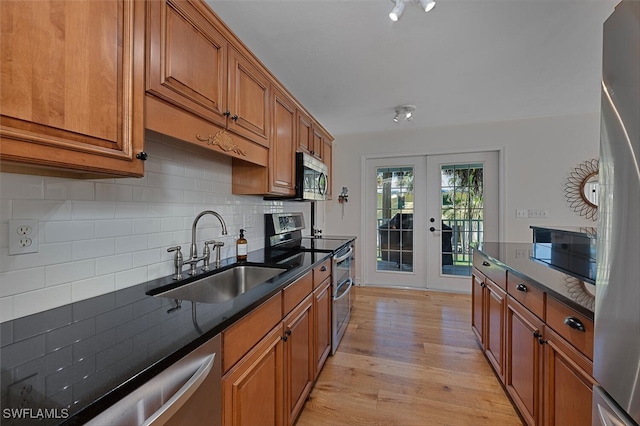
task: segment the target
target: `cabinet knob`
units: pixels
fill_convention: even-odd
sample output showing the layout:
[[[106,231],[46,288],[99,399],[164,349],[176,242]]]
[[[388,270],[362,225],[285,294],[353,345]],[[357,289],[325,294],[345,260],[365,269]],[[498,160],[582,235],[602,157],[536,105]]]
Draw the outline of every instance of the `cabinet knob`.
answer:
[[[480,286],[484,288],[485,286],[486,288],[486,285],[483,281],[482,283],[481,281]]]
[[[231,111],[227,110],[223,112],[223,114],[225,117],[229,117],[231,113],[229,112]]]
[[[281,338],[285,343],[288,339],[288,336],[286,335],[282,336]]]
[[[533,332],[534,339],[535,338],[540,338],[541,336],[541,335],[537,330]]]
[[[566,318],[565,317],[564,323],[570,327],[577,330],[584,332],[586,332],[586,330],[582,322],[577,318],[570,316]]]
[[[285,331],[285,333],[288,337],[289,336],[292,334],[292,330],[290,329],[289,329]]]
[[[483,261],[482,264],[484,266],[488,266],[486,267],[490,266],[490,263],[486,261]]]
[[[238,115],[234,115],[230,118],[234,121],[237,122],[239,118]]]
[[[521,283],[516,286],[517,291],[526,292],[528,291],[528,288],[522,283]]]
[[[141,160],[142,161],[146,161],[148,157],[148,154],[146,152],[142,151],[137,154],[136,153],[136,158]]]
[[[320,269],[320,271],[325,272],[327,270],[326,266],[323,265]]]

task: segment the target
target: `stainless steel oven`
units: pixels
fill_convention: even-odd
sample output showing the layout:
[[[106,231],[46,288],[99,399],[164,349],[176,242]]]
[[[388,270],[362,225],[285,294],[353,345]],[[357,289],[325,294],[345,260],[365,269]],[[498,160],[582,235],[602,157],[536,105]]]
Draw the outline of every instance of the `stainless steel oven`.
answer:
[[[349,244],[338,250],[333,256],[333,271],[332,294],[333,305],[332,314],[332,346],[331,355],[335,353],[340,342],[345,332],[350,319],[351,295],[351,289],[353,285],[353,263],[353,246]]]

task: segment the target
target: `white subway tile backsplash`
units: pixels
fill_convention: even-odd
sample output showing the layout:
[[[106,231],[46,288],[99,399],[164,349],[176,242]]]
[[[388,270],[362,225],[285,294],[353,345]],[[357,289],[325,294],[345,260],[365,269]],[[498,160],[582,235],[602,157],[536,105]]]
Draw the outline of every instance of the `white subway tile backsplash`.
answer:
[[[72,220],[101,219],[111,219],[115,217],[115,205],[111,202],[98,202],[72,201]]]
[[[146,235],[137,235],[135,236],[117,237],[115,241],[115,250],[117,254],[132,252],[143,250],[147,250],[147,239]]]
[[[132,235],[143,234],[156,233],[162,231],[162,220],[165,218],[157,218],[153,218],[137,219],[133,219],[132,224]]]
[[[128,287],[173,273],[173,255],[165,250],[173,245],[181,245],[187,257],[191,238],[191,225],[196,215],[205,210],[216,210],[226,221],[230,235],[222,237],[219,222],[211,216],[203,217],[198,228],[198,251],[202,251],[202,242],[212,238],[226,243],[221,252],[223,258],[234,256],[237,233],[243,222],[243,214],[252,214],[254,226],[248,237],[252,249],[261,247],[263,238],[263,213],[283,211],[284,203],[264,200],[260,197],[231,195],[232,159],[223,156],[195,154],[170,138],[148,131],[145,146],[150,158],[145,164],[145,178],[90,179],[84,180],[0,173],[0,291],[0,321],[4,321],[119,289]],[[7,241],[8,219],[36,219],[40,221],[40,245],[38,253],[8,256]]]
[[[14,310],[14,317],[20,317],[29,315],[46,310],[64,305],[72,302],[71,293],[71,283],[58,286],[50,287],[20,294],[13,296]]]
[[[80,260],[92,258],[96,258],[115,254],[115,238],[103,238],[101,239],[97,239],[85,241],[81,241],[73,242],[73,260]]]
[[[131,219],[115,219],[113,220],[101,220],[95,221],[95,238],[101,238],[123,236],[132,234],[133,225]]]
[[[0,297],[4,297],[13,295],[42,288],[45,286],[45,267],[39,267],[0,273]]]
[[[52,200],[95,200],[95,182],[80,181],[58,178],[49,178],[49,177],[45,179],[45,199]]]
[[[148,216],[149,209],[146,203],[115,203],[115,218],[143,218]]]
[[[4,297],[0,299],[0,322],[9,321],[15,317],[14,312],[14,308],[13,297]]]
[[[0,198],[7,199],[44,199],[44,178],[39,176],[32,176],[4,173],[0,177]]]
[[[133,255],[130,253],[123,254],[98,258],[95,260],[96,272],[97,276],[104,275],[131,269],[133,264]]]
[[[156,263],[160,262],[162,259],[162,254],[161,249],[150,249],[142,251],[133,252],[133,267],[137,267],[146,266]]]
[[[94,221],[56,221],[52,222],[44,222],[44,242],[51,243],[73,241],[90,239],[94,239]]]
[[[115,290],[115,275],[113,274],[95,277],[85,280],[77,281],[72,283],[72,301],[76,302],[82,300],[92,297],[111,292]]]
[[[119,184],[95,183],[95,201],[114,202],[133,202],[133,188],[130,186]]]
[[[36,219],[44,221],[61,220],[70,220],[72,215],[72,201],[56,201],[34,200],[23,200],[15,199],[13,202],[13,208],[12,219]]]
[[[54,265],[46,266],[45,271],[46,278],[45,279],[46,286],[54,286],[73,281],[81,280],[95,276],[95,259],[87,259],[89,260],[76,261]]]
[[[121,289],[129,287],[149,280],[147,273],[147,267],[141,267],[121,272],[115,274],[116,280],[116,289]]]

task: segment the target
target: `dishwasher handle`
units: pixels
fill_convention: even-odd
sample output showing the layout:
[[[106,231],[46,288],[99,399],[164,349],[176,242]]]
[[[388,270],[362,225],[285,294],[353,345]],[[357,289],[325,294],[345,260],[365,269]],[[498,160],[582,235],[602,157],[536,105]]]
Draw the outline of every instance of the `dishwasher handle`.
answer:
[[[205,358],[202,364],[189,380],[164,404],[141,424],[144,426],[155,425],[163,425],[176,413],[201,385],[207,377],[213,366],[216,354],[214,353]]]

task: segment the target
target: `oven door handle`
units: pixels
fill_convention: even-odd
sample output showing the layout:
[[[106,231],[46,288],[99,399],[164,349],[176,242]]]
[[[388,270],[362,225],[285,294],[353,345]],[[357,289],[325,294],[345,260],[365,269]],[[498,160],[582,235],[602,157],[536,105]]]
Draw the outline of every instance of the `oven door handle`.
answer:
[[[353,284],[353,280],[350,278],[348,279],[349,283],[346,289],[341,295],[334,298],[334,302],[336,302],[338,301],[349,294],[350,288],[351,288]],[[341,285],[339,289],[342,287]]]
[[[353,252],[353,247],[350,247],[347,253],[339,257],[334,257],[333,261],[335,265],[335,263],[339,263],[351,256]]]

